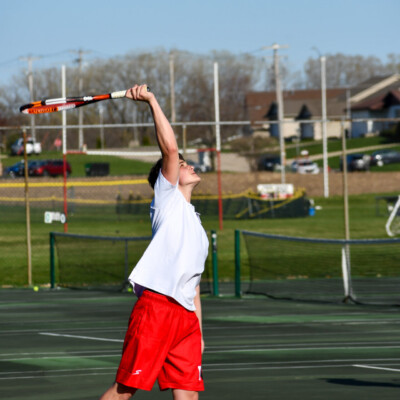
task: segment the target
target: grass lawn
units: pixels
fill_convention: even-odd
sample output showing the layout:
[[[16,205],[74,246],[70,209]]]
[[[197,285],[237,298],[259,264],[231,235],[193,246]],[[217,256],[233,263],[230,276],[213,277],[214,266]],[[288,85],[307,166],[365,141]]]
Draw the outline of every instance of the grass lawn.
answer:
[[[85,164],[96,162],[100,162],[109,163],[110,167],[110,175],[118,176],[119,175],[138,175],[147,174],[153,163],[142,162],[144,161],[131,160],[113,156],[84,155],[80,154],[71,154],[67,156],[67,161],[70,163],[72,172],[70,177],[81,177],[85,176]],[[53,151],[51,152],[45,152],[37,156],[35,155],[29,156],[29,160],[61,159],[62,159],[62,153]],[[8,157],[2,158],[3,168],[5,168],[15,164],[24,158],[23,157],[9,156]]]
[[[234,233],[236,229],[278,234],[319,238],[344,238],[343,205],[343,197],[332,197],[328,199],[322,198],[315,198],[316,205],[321,207],[314,217],[282,219],[234,220],[225,220],[223,230],[219,231],[218,217],[202,215],[203,227],[208,231],[216,230],[218,234],[218,251],[219,275],[221,280],[234,280]],[[27,279],[25,212],[23,206],[1,206],[0,212],[0,285],[26,285]],[[68,227],[69,232],[96,235],[123,236],[146,236],[152,234],[148,215],[116,215],[114,206],[82,206],[70,217]],[[375,212],[375,195],[358,195],[350,197],[350,224],[351,238],[387,238],[385,227],[387,216],[377,216]],[[31,208],[33,276],[34,283],[45,284],[49,282],[49,231],[64,231],[60,223],[44,224],[43,219],[44,209]],[[246,265],[246,249],[242,246],[243,265]]]

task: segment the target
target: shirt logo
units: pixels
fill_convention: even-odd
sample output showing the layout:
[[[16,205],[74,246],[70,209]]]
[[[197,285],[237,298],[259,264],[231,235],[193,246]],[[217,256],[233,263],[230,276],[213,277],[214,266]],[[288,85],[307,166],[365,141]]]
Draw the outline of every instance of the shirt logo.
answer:
[[[130,375],[138,375],[143,371],[141,370],[136,370],[135,372]]]

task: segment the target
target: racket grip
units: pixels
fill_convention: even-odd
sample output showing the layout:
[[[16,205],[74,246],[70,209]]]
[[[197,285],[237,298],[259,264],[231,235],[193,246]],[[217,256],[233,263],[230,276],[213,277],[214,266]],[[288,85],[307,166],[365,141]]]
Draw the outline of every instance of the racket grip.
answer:
[[[111,95],[111,99],[116,99],[125,97],[126,93],[126,90],[124,90],[122,91],[113,92],[109,95]]]

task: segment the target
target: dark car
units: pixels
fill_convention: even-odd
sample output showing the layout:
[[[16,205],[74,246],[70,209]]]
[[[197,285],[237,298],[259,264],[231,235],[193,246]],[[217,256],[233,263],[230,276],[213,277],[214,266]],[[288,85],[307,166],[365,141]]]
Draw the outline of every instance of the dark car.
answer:
[[[358,153],[354,154],[348,154],[346,158],[347,160],[347,169],[349,172],[358,171],[368,171],[370,166],[370,161],[371,157],[369,155]],[[341,158],[340,163],[340,169],[342,172],[343,168],[343,161]]]
[[[5,168],[3,175],[6,177],[14,178],[22,176],[24,176],[24,161],[21,161],[7,168]],[[28,166],[29,168],[29,164],[28,162]]]
[[[25,168],[24,167],[25,165],[23,159],[15,164],[7,168],[5,168],[3,175],[6,177],[15,178],[24,176],[25,172]],[[35,160],[31,161],[28,161],[28,175],[31,176],[33,171],[41,161]]]
[[[63,175],[63,160],[44,160],[36,164],[31,171],[30,175],[35,176],[51,176],[55,177],[56,176]],[[67,175],[71,175],[71,166],[67,161],[66,165],[66,169]]]
[[[390,149],[383,149],[385,150],[380,150],[376,151],[371,154],[371,165],[383,166],[384,165],[394,163],[400,163],[400,152]]]
[[[275,171],[281,168],[280,156],[278,155],[264,155],[259,159],[258,164],[258,170],[263,171]]]

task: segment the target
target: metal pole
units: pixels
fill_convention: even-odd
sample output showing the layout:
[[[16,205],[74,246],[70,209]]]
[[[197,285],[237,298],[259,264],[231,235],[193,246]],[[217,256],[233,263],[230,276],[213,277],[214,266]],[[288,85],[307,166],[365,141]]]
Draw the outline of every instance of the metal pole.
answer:
[[[216,140],[217,166],[218,192],[218,197],[219,219],[219,229],[222,230],[223,228],[223,216],[222,193],[221,165],[221,160],[220,153],[221,149],[220,128],[220,121],[219,98],[219,86],[218,63],[214,61],[214,94],[215,114],[215,118],[216,126],[215,124]]]
[[[235,242],[234,240],[235,246],[235,296],[237,297],[241,297],[241,272],[240,251],[240,230],[235,230]]]
[[[26,129],[23,130],[24,150],[24,166],[25,188],[25,197],[26,219],[26,229],[27,251],[27,255],[28,277],[28,285],[31,286],[32,284],[32,264],[31,241],[31,236],[30,213],[29,193],[28,174],[28,168],[27,151],[26,147],[27,141]]]
[[[62,110],[62,135],[63,167],[64,189],[64,213],[66,218],[66,222],[64,224],[64,232],[68,232],[68,218],[67,195],[67,176],[66,165],[67,143],[67,132],[66,125],[67,121],[66,116],[66,110]],[[62,87],[62,97],[66,97],[66,69],[65,65],[62,65],[61,73]]]
[[[40,57],[37,57],[29,56],[27,57],[21,57],[20,60],[29,62],[28,63],[28,84],[30,95],[30,99],[32,103],[34,101],[33,84],[33,64],[32,66],[33,61],[40,59]],[[30,115],[31,135],[32,139],[36,140],[35,116],[34,114],[33,114]]]
[[[327,134],[327,113],[326,90],[326,59],[325,55],[320,57],[321,67],[321,84],[322,106],[322,133],[323,155],[323,165],[324,187],[324,197],[327,198],[329,197],[329,190],[328,157]]]
[[[349,209],[348,196],[348,184],[347,175],[348,171],[346,142],[345,127],[345,119],[342,117],[341,124],[342,148],[343,184],[343,190],[344,212],[344,217],[345,237],[346,241],[350,241]],[[346,273],[347,281],[347,294],[344,299],[345,302],[353,297],[351,274],[350,250],[350,246],[347,242],[344,247],[345,251],[345,265],[341,268],[346,268],[347,274]],[[343,264],[343,257],[342,262]]]
[[[187,129],[186,125],[183,125],[182,128],[182,138],[183,156],[186,160],[187,146]]]
[[[218,268],[217,247],[217,233],[213,230],[211,231],[212,247],[212,262],[213,282],[213,295],[215,296],[219,296],[219,287]]]
[[[283,99],[280,80],[279,63],[278,49],[281,47],[277,44],[275,44],[272,46],[274,53],[274,62],[275,84],[276,94],[278,109],[278,115],[279,137],[279,142],[281,158],[281,182],[283,185],[286,181],[285,173],[286,161],[286,154],[285,149],[284,134],[283,130],[284,126],[283,122],[284,118]]]
[[[175,106],[175,93],[174,72],[174,54],[171,52],[169,56],[169,62],[170,82],[170,92],[171,112],[171,122],[175,123],[176,119]]]
[[[342,156],[343,178],[343,189],[344,211],[344,217],[345,235],[345,239],[348,240],[350,239],[349,216],[348,194],[347,167],[348,169],[347,160],[346,140],[345,131],[345,122],[342,118],[341,125],[342,147]]]
[[[50,232],[50,238],[49,236],[50,244],[50,285],[51,289],[54,289],[55,287],[55,251],[54,253],[55,240],[54,233],[52,232]]]
[[[100,131],[100,139],[101,149],[104,149],[104,135],[103,118],[103,113],[104,109],[102,105],[99,105],[99,112],[100,126],[101,124]]]

